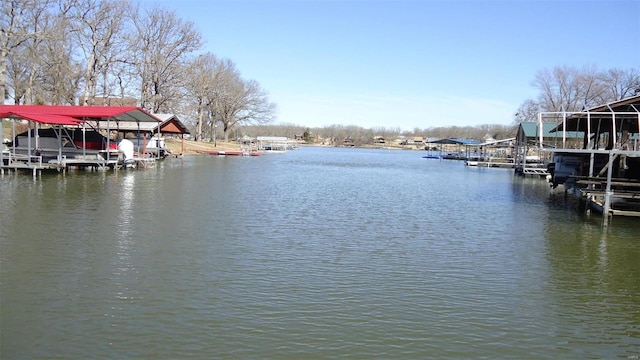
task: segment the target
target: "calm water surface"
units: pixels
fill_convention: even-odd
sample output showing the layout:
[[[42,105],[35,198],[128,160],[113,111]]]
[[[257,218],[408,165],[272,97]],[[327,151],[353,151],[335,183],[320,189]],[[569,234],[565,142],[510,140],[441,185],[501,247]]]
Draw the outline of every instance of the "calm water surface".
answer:
[[[248,358],[298,359],[351,358],[423,359],[431,358],[640,359],[640,220],[615,218],[608,228],[601,227],[601,217],[577,212],[573,203],[559,194],[551,195],[547,183],[538,179],[514,177],[510,170],[465,167],[462,162],[422,159],[423,152],[350,149],[305,148],[283,154],[270,154],[260,157],[191,157],[165,160],[155,170],[56,174],[33,180],[30,176],[9,174],[0,178],[0,358],[5,359],[58,358],[72,359],[137,358],[171,359]]]

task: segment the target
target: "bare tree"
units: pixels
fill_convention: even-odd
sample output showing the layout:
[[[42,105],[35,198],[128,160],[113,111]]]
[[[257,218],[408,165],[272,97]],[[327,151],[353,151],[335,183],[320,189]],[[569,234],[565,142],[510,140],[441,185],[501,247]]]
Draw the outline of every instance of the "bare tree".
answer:
[[[136,98],[139,93],[137,89],[138,79],[133,66],[125,59],[121,58],[118,54],[125,54],[129,51],[124,50],[126,46],[122,43],[119,47],[123,52],[114,51],[111,58],[108,62],[109,66],[103,69],[102,84],[102,93],[105,98],[118,98],[123,100],[126,98]]]
[[[576,76],[575,83],[576,93],[580,95],[576,97],[576,105],[574,109],[580,110],[597,105],[605,92],[605,85],[599,80],[600,74],[597,68],[593,66],[585,66]]]
[[[31,18],[30,26],[27,30],[33,35],[13,50],[7,60],[8,65],[7,78],[12,91],[7,95],[13,95],[15,103],[33,103],[74,104],[82,75],[80,71],[81,62],[74,58],[77,53],[77,42],[72,41],[72,32],[67,13],[74,4],[58,2],[59,8],[50,7],[28,14]],[[54,4],[47,1],[39,2],[43,7]]]
[[[99,92],[102,96],[105,106],[108,100],[114,98],[135,97],[138,93],[133,91],[132,86],[136,77],[132,61],[130,61],[128,56],[131,52],[131,44],[128,40],[127,36],[132,30],[129,26],[129,22],[123,21],[121,32],[114,39],[109,49],[102,54],[99,80],[97,84]],[[127,1],[122,1],[120,5],[121,11],[125,11],[129,12],[131,6]]]
[[[538,112],[578,111],[605,103],[622,99],[640,92],[640,74],[637,69],[631,69],[627,71],[616,69],[600,72],[593,66],[580,69],[568,67],[557,67],[552,70],[544,69],[537,73],[531,84],[540,90],[537,100],[527,99],[519,108],[515,117],[515,121],[536,121]]]
[[[564,66],[566,67],[556,67],[551,71],[546,69],[539,71],[536,75],[532,83],[536,87],[540,90],[538,102],[543,111],[577,111],[596,104],[598,97],[602,94],[602,89],[597,82],[598,75],[594,67],[586,67],[582,70]]]
[[[74,105],[76,101],[84,74],[84,62],[77,55],[77,44],[69,30],[71,27],[65,13],[61,11],[52,24],[48,32],[47,41],[44,42],[39,53],[39,60],[41,68],[40,81],[42,88],[42,92],[41,97],[47,102],[53,104],[65,104]]]
[[[26,95],[29,79],[28,81],[29,65],[29,56],[26,47],[21,47],[13,50],[10,57],[8,59],[6,67],[6,75],[5,75],[7,86],[7,90],[6,95],[7,99],[13,98],[13,103],[16,104],[27,103]]]
[[[520,106],[514,116],[514,123],[518,124],[521,122],[529,121],[529,122],[537,120],[537,115],[540,110],[540,106],[539,103],[531,99],[526,99]]]
[[[638,93],[640,93],[640,68],[633,68],[626,71],[615,68],[602,73],[600,78],[606,90],[599,102],[604,103],[611,101],[620,100]]]
[[[234,63],[228,59],[221,59],[210,53],[206,53],[194,60],[188,68],[188,74],[186,84],[187,93],[192,100],[197,113],[196,134],[196,140],[202,140],[207,129],[211,140],[215,142],[217,123],[221,124],[225,140],[228,141],[230,133],[233,129],[240,125],[263,124],[271,122],[275,114],[276,105],[269,101],[266,94],[255,81],[246,81],[242,79]]]
[[[40,39],[44,36],[40,28],[40,20],[44,17],[49,5],[49,0],[3,0],[0,16],[0,100],[3,104],[7,96],[7,70],[9,58],[18,49],[23,46],[29,41],[34,41]],[[16,97],[16,90],[14,87],[14,102],[18,103],[21,96],[28,90],[24,88],[17,90],[19,97]],[[34,69],[30,65],[23,68],[26,73]],[[14,63],[14,71],[18,70],[18,65]],[[32,74],[26,76],[26,82],[30,81],[28,79]],[[14,72],[14,79],[17,79],[16,75]]]
[[[231,84],[239,78],[239,74],[234,63],[229,59],[221,59],[211,53],[205,53],[193,60],[186,69],[185,86],[189,99],[195,108],[196,118],[196,123],[195,140],[203,140],[205,131],[209,132],[211,141],[215,135],[212,132],[219,118],[218,109],[213,105],[222,103],[218,100],[226,95]]]
[[[131,39],[132,43],[136,48],[135,53],[137,72],[141,82],[141,106],[155,112],[168,111],[171,100],[180,100],[182,81],[184,75],[181,71],[184,67],[186,58],[189,54],[201,47],[201,34],[192,22],[186,22],[182,20],[173,12],[156,6],[142,10],[138,9],[134,14],[133,21],[136,32]]]
[[[208,115],[207,109],[209,104],[208,91],[208,85],[209,75],[212,70],[210,67],[215,55],[208,53],[198,57],[186,67],[186,71],[188,76],[185,82],[185,89],[188,95],[186,98],[187,101],[193,104],[196,120],[194,139],[196,141],[202,141],[202,125],[205,120],[204,117]]]
[[[252,80],[245,81],[238,77],[230,79],[226,84],[222,94],[219,94],[213,98],[212,109],[217,116],[213,121],[219,120],[222,124],[225,141],[228,141],[230,131],[239,125],[264,124],[271,122],[275,117],[277,108],[276,104],[269,101],[267,94],[256,81]]]
[[[127,0],[116,0],[112,1],[102,0],[64,0],[61,4],[62,13],[69,19],[70,32],[76,36],[77,44],[85,59],[84,86],[82,101],[82,105],[93,105],[97,92],[99,77],[108,72],[110,58],[115,45],[123,36],[122,32],[124,24],[124,18],[122,14],[127,12],[129,4]]]

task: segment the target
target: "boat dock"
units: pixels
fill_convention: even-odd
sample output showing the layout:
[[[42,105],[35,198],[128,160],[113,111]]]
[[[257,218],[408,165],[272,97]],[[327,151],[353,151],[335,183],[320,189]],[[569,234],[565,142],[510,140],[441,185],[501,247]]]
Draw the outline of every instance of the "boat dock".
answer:
[[[491,157],[487,158],[479,158],[475,159],[473,158],[466,160],[466,165],[469,166],[481,167],[500,168],[514,168],[515,164],[512,159],[502,158],[498,158]]]
[[[588,210],[594,210],[601,214],[619,215],[636,217],[640,217],[640,209],[637,203],[640,199],[640,182],[627,179],[612,179],[609,183],[601,178],[597,178],[575,177],[570,180],[575,181],[574,194],[580,198],[581,202],[581,206]]]
[[[64,158],[60,161],[56,160],[42,161],[42,156],[23,156],[10,154],[9,156],[2,156],[0,166],[0,175],[11,172],[30,172],[34,178],[42,174],[43,171],[48,171],[65,172],[71,170],[90,170],[94,171],[113,170],[117,170],[125,168],[137,168],[141,169],[154,167],[157,159],[150,157],[135,157],[125,162],[120,155],[109,159],[100,158],[99,156],[94,157],[76,158]]]
[[[551,175],[550,174],[546,165],[546,164],[535,163],[533,164],[529,163],[529,164],[517,166],[514,166],[515,172],[517,175],[526,176],[537,176],[547,178]]]
[[[539,116],[538,129],[539,139],[538,150],[550,158],[548,168],[552,189],[563,186],[565,193],[573,194],[578,197],[583,207],[588,211],[594,210],[603,215],[603,225],[607,226],[611,216],[621,216],[640,217],[640,94],[624,99],[577,112],[541,112]],[[556,139],[552,144],[543,140],[544,134],[556,134]]]
[[[0,105],[0,118],[12,121],[12,140],[3,140],[2,149],[0,153],[0,174],[7,172],[29,172],[35,177],[45,171],[65,172],[71,169],[98,170],[129,168],[148,168],[155,165],[156,157],[136,154],[131,147],[131,141],[126,139],[114,140],[110,138],[110,134],[124,124],[132,124],[140,130],[142,124],[150,123],[152,128],[158,128],[162,121],[142,108],[134,107],[19,105]],[[17,122],[23,129],[26,125],[26,132],[17,134]],[[174,124],[178,120],[173,120],[167,126]]]
[[[268,152],[279,152],[283,153],[289,150],[297,149],[298,141],[290,139],[286,137],[270,136],[257,136],[256,141],[257,151]]]

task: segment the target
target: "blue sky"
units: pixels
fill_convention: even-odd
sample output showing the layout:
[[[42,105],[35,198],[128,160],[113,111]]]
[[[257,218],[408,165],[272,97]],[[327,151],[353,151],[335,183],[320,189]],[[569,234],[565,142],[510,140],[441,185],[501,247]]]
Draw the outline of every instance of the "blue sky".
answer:
[[[235,1],[198,0],[159,0],[159,4],[176,12],[181,18],[194,22],[203,35],[204,50],[234,61],[244,78],[256,80],[278,106],[278,122],[311,127],[321,127],[335,124],[408,130],[445,126],[473,126],[483,124],[511,124],[517,108],[528,98],[535,98],[539,92],[530,85],[538,71],[559,66],[632,69],[640,66],[640,1],[543,1],[329,0],[257,0]],[[144,5],[153,4],[153,0],[140,0]]]

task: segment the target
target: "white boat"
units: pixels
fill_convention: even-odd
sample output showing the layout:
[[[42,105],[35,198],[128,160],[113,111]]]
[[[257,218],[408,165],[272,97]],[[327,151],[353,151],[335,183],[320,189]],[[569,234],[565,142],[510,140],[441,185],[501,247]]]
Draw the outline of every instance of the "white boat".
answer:
[[[129,139],[134,145],[134,151],[140,154],[146,154],[158,158],[164,158],[170,155],[171,151],[166,145],[164,137],[154,136],[148,139],[142,138],[133,138]]]

